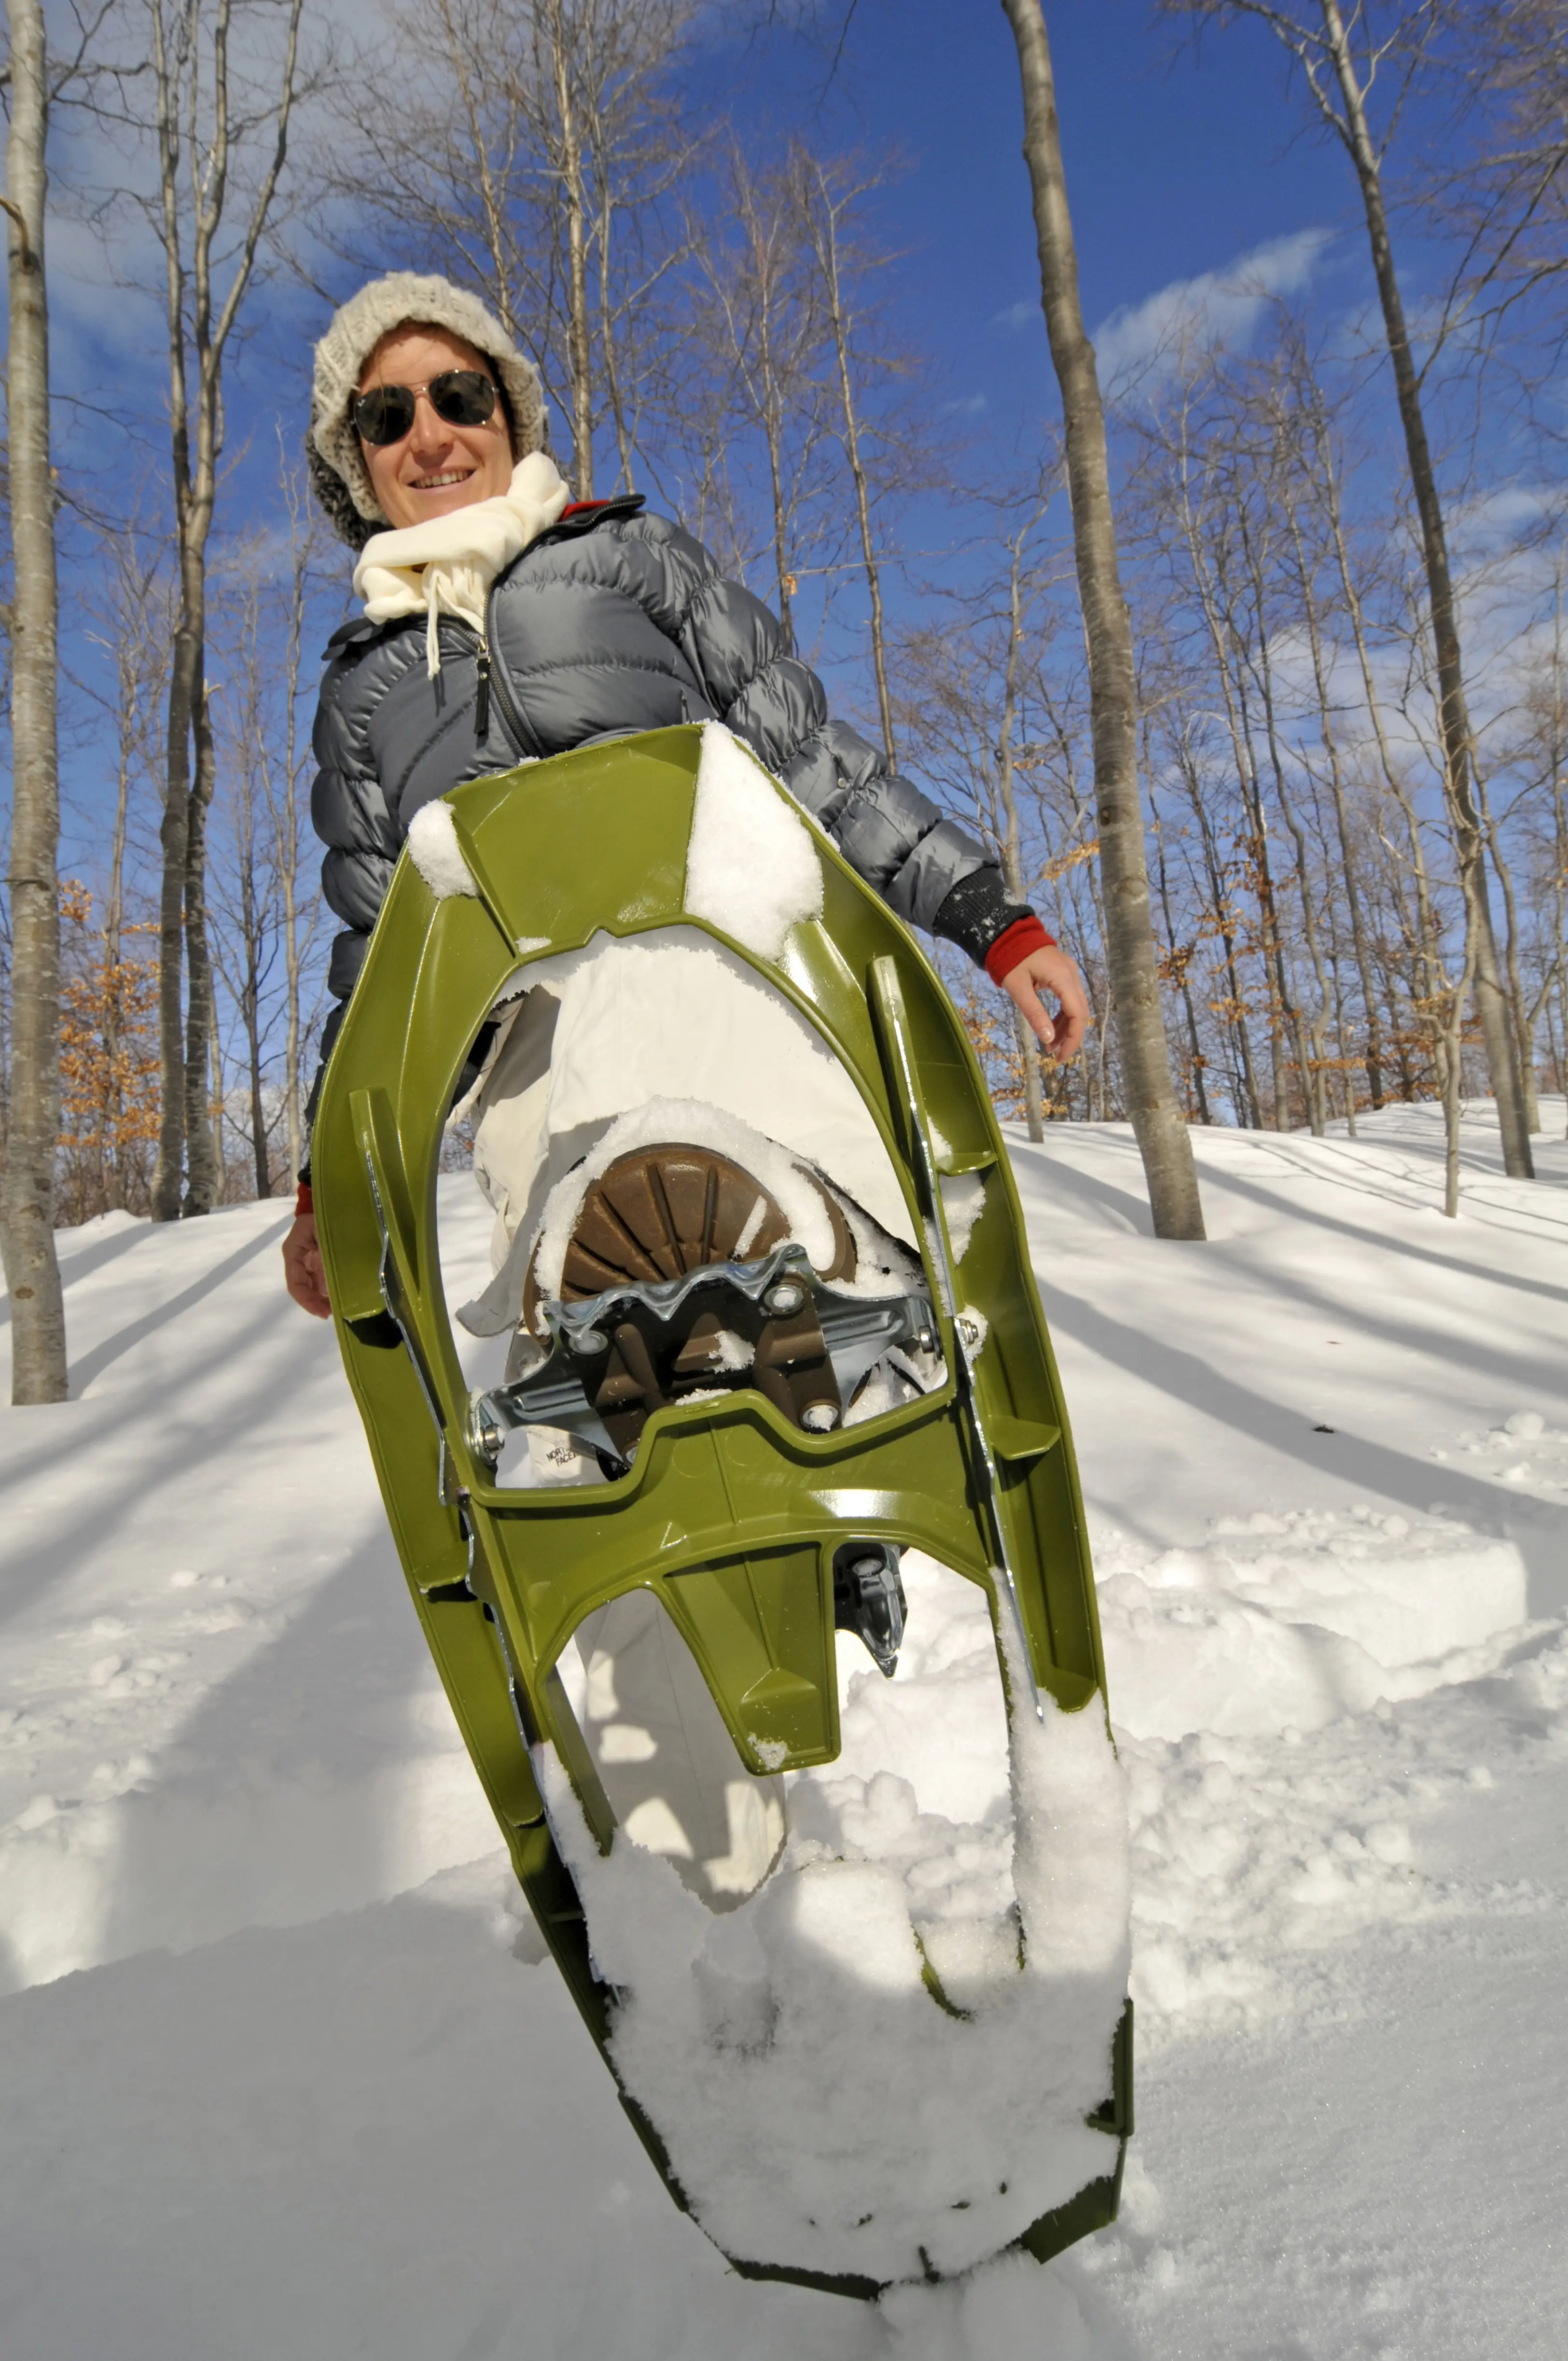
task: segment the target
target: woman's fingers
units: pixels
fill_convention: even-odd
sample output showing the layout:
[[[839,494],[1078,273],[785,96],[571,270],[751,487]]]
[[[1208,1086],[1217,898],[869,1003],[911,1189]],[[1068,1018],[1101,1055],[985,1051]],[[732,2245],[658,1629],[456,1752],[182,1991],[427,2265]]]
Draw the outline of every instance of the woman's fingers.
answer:
[[[1057,946],[1034,951],[1005,977],[1003,988],[1019,1007],[1041,1044],[1058,1064],[1065,1064],[1078,1055],[1091,1017],[1086,992],[1076,964]],[[1041,998],[1044,992],[1058,1003],[1058,1012],[1053,1019]]]
[[[331,1306],[327,1292],[313,1213],[300,1213],[282,1245],[286,1288],[292,1300],[307,1312],[323,1320],[331,1318]]]

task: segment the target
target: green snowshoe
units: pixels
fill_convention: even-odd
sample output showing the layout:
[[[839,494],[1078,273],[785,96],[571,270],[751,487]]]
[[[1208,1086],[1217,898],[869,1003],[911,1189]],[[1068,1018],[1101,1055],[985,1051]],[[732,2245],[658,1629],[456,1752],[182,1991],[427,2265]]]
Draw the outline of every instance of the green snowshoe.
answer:
[[[416,1610],[535,1918],[664,2183],[743,2272],[868,2297],[899,2278],[947,2276],[1014,2243],[1043,2259],[1114,2218],[1131,2115],[1130,2004],[1124,2002],[1125,1847],[1081,1497],[1004,1147],[964,1027],[916,939],[762,768],[712,724],[617,741],[461,787],[420,819],[444,844],[441,864],[400,859],[326,1074],[312,1149],[318,1229],[340,1340]],[[589,945],[671,939],[716,945],[847,1071],[894,1180],[910,1252],[872,1286],[855,1266],[856,1207],[813,1176],[830,1244],[812,1255],[744,1159],[706,1143],[594,1165],[569,1237],[517,1246],[512,1355],[480,1388],[466,1381],[442,1289],[435,1191],[444,1128],[470,1049],[538,964]],[[921,1580],[959,1582],[1001,1675],[1011,1750],[1012,1821],[965,1837],[1012,1866],[1008,1909],[966,1911],[957,1871],[929,1923],[898,1898],[923,1821],[896,1780],[853,1788],[856,1808],[900,1815],[902,1853],[779,1833],[802,1776],[841,1758],[839,1642],[870,1680],[863,1712],[894,1710],[921,1625]],[[767,1828],[763,1878],[709,1909],[617,1814],[616,1777],[588,1739],[577,1658],[604,1618],[637,1610],[695,1670],[744,1817]],[[503,1481],[509,1450],[553,1436],[571,1481]],[[728,861],[714,817],[720,790],[740,794],[758,862]],[[657,1202],[658,1242],[635,1209]]]

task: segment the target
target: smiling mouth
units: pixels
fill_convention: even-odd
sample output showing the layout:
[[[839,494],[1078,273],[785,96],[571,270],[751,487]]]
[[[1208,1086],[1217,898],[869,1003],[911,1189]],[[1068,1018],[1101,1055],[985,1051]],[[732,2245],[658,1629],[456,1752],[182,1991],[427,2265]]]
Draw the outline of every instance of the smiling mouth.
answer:
[[[427,478],[415,480],[412,489],[442,489],[466,482],[476,470],[470,468],[454,471],[447,471]]]

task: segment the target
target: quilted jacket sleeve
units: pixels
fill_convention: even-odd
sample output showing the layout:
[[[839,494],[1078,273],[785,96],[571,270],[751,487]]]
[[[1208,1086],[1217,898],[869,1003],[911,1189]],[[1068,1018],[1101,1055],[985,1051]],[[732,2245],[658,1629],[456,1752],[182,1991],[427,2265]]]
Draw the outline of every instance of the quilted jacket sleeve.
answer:
[[[350,648],[330,665],[323,683],[313,735],[313,749],[319,767],[312,792],[312,824],[326,848],[322,869],[323,897],[344,926],[332,943],[326,985],[334,1002],[323,1028],[307,1115],[313,1120],[323,1071],[365,958],[370,934],[395,869],[398,849],[395,826],[369,750],[367,726],[374,701],[364,693],[367,684],[356,678],[361,663],[375,659]]]
[[[1008,902],[991,856],[849,724],[830,719],[824,686],[806,663],[786,651],[782,626],[765,605],[743,587],[723,577],[708,552],[688,533],[664,520],[642,514],[618,526],[625,539],[643,541],[659,564],[644,592],[662,628],[679,642],[716,714],[749,743],[834,839],[852,866],[905,919],[963,943],[977,959],[1021,910]],[[966,896],[970,922],[960,929],[942,924],[943,906],[956,886],[983,871],[990,874]],[[982,902],[986,909],[975,942],[973,918]]]

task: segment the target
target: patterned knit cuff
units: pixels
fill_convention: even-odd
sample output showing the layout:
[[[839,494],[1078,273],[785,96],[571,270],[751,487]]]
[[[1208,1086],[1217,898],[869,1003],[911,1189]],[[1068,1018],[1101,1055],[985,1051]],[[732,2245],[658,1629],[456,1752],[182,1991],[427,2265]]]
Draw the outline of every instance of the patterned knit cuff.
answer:
[[[998,867],[988,864],[970,873],[949,890],[931,922],[932,932],[962,949],[977,965],[982,964],[989,948],[1015,922],[1030,915],[1027,906],[1010,899]]]

